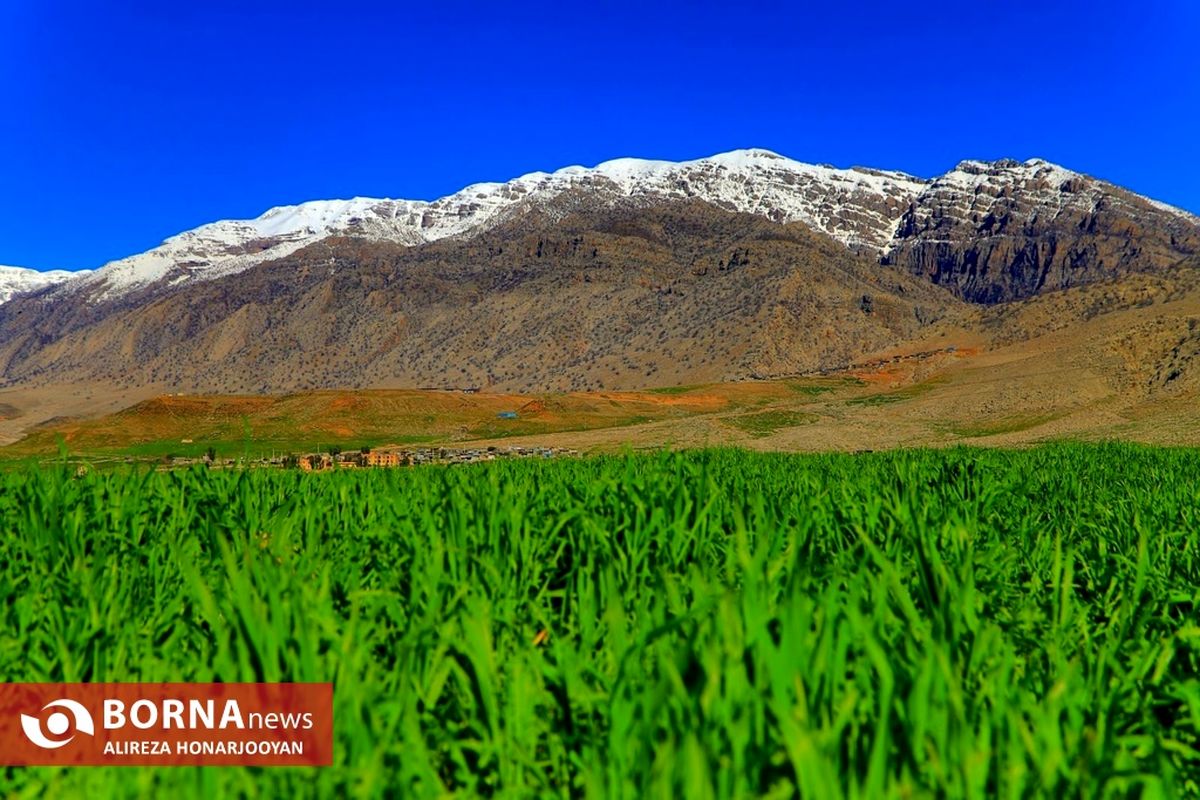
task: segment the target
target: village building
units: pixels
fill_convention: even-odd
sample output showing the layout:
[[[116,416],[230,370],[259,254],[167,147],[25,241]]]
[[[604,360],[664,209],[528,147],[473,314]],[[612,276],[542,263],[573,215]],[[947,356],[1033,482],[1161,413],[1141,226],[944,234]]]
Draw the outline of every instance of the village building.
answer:
[[[303,471],[316,471],[330,469],[334,466],[333,457],[327,454],[313,454],[300,457],[297,462],[298,467]]]
[[[399,466],[401,462],[400,454],[394,451],[377,451],[373,450],[362,454],[360,463],[365,467],[390,467]]]

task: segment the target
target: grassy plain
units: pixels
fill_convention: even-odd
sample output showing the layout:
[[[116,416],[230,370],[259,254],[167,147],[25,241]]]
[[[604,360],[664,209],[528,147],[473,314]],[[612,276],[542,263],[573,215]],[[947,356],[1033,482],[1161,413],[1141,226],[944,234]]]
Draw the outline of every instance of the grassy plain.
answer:
[[[0,772],[0,795],[14,797],[414,796],[767,797],[1167,797],[1200,795],[1200,452],[1112,445],[1039,447],[1021,451],[960,449],[812,456],[720,451],[316,474],[263,470],[91,471],[55,468],[0,473],[0,676],[9,681],[195,680],[331,680],[335,683],[336,765],[328,769],[10,769]]]

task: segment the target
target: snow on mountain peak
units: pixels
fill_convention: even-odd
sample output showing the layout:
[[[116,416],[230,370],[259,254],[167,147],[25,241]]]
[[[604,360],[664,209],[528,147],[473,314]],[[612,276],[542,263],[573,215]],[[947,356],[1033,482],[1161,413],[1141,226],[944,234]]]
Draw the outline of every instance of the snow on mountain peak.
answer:
[[[568,190],[585,189],[601,201],[633,197],[654,200],[696,198],[728,210],[761,215],[779,222],[801,222],[848,245],[883,254],[893,248],[895,235],[907,216],[933,213],[939,205],[969,213],[1015,187],[1044,194],[1040,201],[1049,208],[1088,200],[1077,188],[1099,191],[1100,183],[1040,159],[961,162],[955,169],[930,181],[900,172],[806,164],[764,149],[743,149],[689,161],[618,158],[591,167],[568,166],[551,173],[534,171],[503,183],[477,183],[434,201],[362,198],[316,201],[272,208],[256,219],[213,222],[170,238],[150,251],[108,264],[89,276],[69,282],[68,287],[91,287],[95,298],[114,297],[150,284],[170,285],[228,275],[291,253],[331,235],[351,235],[411,245],[482,232],[530,209],[552,207],[552,201]]]
[[[759,214],[781,222],[801,221],[848,244],[877,249],[884,247],[906,205],[927,182],[902,173],[808,165],[762,149],[745,149],[684,162],[627,158],[611,159],[593,167],[569,166],[551,173],[533,172],[503,183],[478,183],[434,201],[361,198],[319,201],[272,208],[256,219],[218,221],[175,236],[150,251],[105,265],[86,280],[71,283],[95,288],[97,297],[112,297],[154,283],[171,284],[232,274],[268,260],[284,257],[329,235],[358,235],[410,245],[480,232],[525,209],[549,202],[566,190],[583,187],[614,197],[698,198],[730,210]],[[851,214],[841,211],[848,206],[855,206]]]
[[[87,272],[74,272],[58,270],[44,272],[20,267],[0,266],[0,303],[4,303],[17,294],[27,292],[34,291],[65,282]]]
[[[955,169],[933,179],[920,195],[912,213],[915,224],[919,227],[932,225],[934,217],[948,215],[985,215],[999,203],[1010,203],[1013,194],[1021,194],[1033,205],[1052,217],[1070,209],[1094,210],[1103,197],[1130,208],[1130,214],[1136,214],[1136,205],[1145,204],[1193,224],[1200,224],[1200,218],[1184,210],[1133,193],[1041,158],[1031,158],[1023,162],[1010,159],[1003,159],[991,162],[970,160],[960,162]]]

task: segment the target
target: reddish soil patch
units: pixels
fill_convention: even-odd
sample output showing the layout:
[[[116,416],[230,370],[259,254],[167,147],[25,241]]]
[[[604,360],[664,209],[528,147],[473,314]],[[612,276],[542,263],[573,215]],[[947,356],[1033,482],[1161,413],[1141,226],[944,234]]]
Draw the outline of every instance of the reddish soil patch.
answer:
[[[532,415],[541,413],[546,411],[546,404],[539,400],[533,400],[520,407],[519,414],[524,415]]]

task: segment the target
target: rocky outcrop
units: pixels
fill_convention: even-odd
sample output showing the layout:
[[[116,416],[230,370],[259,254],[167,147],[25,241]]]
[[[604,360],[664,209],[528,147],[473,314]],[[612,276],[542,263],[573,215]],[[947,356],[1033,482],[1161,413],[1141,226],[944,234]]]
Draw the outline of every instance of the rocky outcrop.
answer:
[[[1031,161],[963,162],[954,171],[934,180],[901,217],[893,242],[881,260],[945,287],[970,303],[991,304],[1034,296],[1039,293],[1166,268],[1188,256],[1200,252],[1200,219],[1105,183],[1036,159]]]

